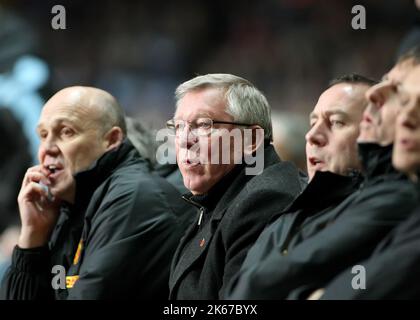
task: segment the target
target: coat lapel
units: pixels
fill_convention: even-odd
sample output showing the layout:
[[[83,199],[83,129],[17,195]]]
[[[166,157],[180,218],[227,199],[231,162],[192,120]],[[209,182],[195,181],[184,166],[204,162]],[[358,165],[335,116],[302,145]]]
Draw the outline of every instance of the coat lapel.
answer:
[[[232,205],[232,200],[234,200],[243,189],[243,188],[253,176],[245,175],[245,166],[237,167],[238,173],[233,173],[236,177],[230,182],[228,187],[212,212],[208,213],[212,215],[209,221],[203,225],[201,230],[198,230],[197,220],[193,223],[182,238],[174,255],[171,268],[169,284],[170,290],[170,294],[169,299],[174,299],[176,295],[177,287],[184,276],[188,271],[201,257],[205,256],[211,244],[212,239],[218,228],[220,222],[228,208]],[[265,166],[267,167],[280,161],[270,145],[265,155]]]
[[[170,280],[170,284],[172,281],[173,275],[176,264],[177,265],[180,258],[180,255],[184,248],[187,242],[194,236],[197,225],[196,219],[194,219],[194,222],[189,226],[184,234],[185,235],[181,238],[173,257],[171,265]]]
[[[183,276],[194,264],[201,257],[208,251],[212,239],[223,216],[225,211],[219,211],[215,213],[206,224],[197,233],[197,223],[188,229],[185,236],[181,241],[175,254],[172,266],[169,283],[170,289],[170,299],[174,299],[175,288],[176,288]]]

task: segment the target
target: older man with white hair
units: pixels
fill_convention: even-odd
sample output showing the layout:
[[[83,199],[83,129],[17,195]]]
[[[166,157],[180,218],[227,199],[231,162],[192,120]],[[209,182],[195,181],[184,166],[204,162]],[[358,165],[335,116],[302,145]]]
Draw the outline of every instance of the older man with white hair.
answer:
[[[226,284],[238,270],[248,250],[268,222],[272,214],[281,210],[290,203],[301,190],[304,183],[297,168],[293,164],[280,161],[271,144],[272,129],[269,104],[263,94],[245,79],[229,74],[210,74],[197,77],[180,85],[176,91],[177,107],[174,118],[166,124],[175,136],[177,160],[186,187],[191,191],[183,196],[185,200],[198,210],[197,218],[187,230],[178,247],[171,267],[170,284],[170,299],[217,299],[223,297]]]

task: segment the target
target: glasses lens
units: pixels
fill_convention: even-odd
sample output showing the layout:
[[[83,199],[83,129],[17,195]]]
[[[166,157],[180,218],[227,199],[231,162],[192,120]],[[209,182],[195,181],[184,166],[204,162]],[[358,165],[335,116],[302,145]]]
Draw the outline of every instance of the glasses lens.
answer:
[[[197,135],[202,136],[206,136],[210,134],[212,130],[213,125],[213,121],[209,118],[201,118],[197,120],[196,125],[197,130],[196,131]]]
[[[212,131],[213,125],[213,121],[208,118],[200,118],[193,122],[188,124],[189,128],[189,132],[195,135],[200,136],[205,136],[209,135]],[[170,130],[171,135],[179,136],[184,131],[186,124],[186,121],[177,119],[177,120],[172,119],[174,120],[170,120],[166,123],[166,127]]]

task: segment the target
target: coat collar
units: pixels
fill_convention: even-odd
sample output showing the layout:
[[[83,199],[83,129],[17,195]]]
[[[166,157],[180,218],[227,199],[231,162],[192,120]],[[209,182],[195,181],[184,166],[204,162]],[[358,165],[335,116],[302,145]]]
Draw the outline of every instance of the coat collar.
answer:
[[[304,190],[292,203],[286,210],[289,212],[296,211],[306,207],[315,208],[322,208],[331,203],[332,203],[349,195],[355,191],[362,181],[362,177],[358,171],[352,171],[346,176],[336,174],[328,171],[324,172],[317,171],[312,179]]]
[[[101,184],[117,169],[131,163],[143,163],[146,167],[147,163],[140,157],[137,151],[127,138],[118,147],[105,153],[101,157],[94,161],[90,167],[85,170],[75,174],[76,191],[74,204],[70,204],[64,201],[60,209],[60,215],[53,233],[52,234],[49,242],[50,248],[55,254],[61,254],[54,251],[56,250],[60,251],[61,246],[57,246],[57,241],[63,241],[65,235],[65,244],[72,246],[74,241],[79,241],[82,234],[82,230],[86,230],[83,226],[87,224],[90,217],[86,215],[86,211],[94,193]],[[69,257],[65,256],[59,259],[66,261],[67,265],[71,264]],[[96,213],[94,209],[88,215]],[[71,223],[67,223],[70,219]],[[66,228],[66,232],[63,228]]]
[[[397,172],[392,165],[392,155],[393,145],[382,146],[378,144],[374,143],[359,143],[358,146],[359,157],[361,162],[364,173],[367,179],[371,178],[385,174],[393,174]]]
[[[75,199],[74,204],[65,203],[63,206],[69,208],[71,212],[77,211],[84,211],[84,210],[91,199],[94,192],[114,171],[120,167],[129,163],[142,161],[137,151],[128,139],[124,139],[124,141],[116,148],[105,153],[91,164],[92,165],[85,170],[77,173],[74,176],[76,187]],[[143,161],[145,166],[147,166],[146,161]]]
[[[245,174],[245,168],[250,165],[242,164],[238,164],[225,176],[210,189],[206,194],[200,195],[194,195],[191,193],[183,194],[183,199],[192,205],[199,209],[203,208],[210,211],[217,207],[217,211],[223,211],[231,202],[227,200],[233,198],[242,190],[244,185],[254,176]],[[281,161],[271,144],[265,146],[264,151],[264,169]]]
[[[181,278],[187,271],[207,250],[222,218],[236,196],[241,192],[248,181],[255,177],[255,176],[245,174],[246,164],[238,165],[227,175],[218,182],[206,195],[196,196],[189,194],[183,195],[186,201],[194,201],[194,203],[188,202],[199,209],[211,210],[210,215],[205,224],[198,227],[199,216],[190,226],[185,233],[178,246],[174,255],[170,276],[170,299],[174,299],[177,287]],[[264,169],[280,162],[280,160],[271,144],[264,148]],[[196,247],[188,257],[183,257],[184,248],[191,245]],[[204,239],[202,246],[199,242],[191,244],[191,241],[195,241],[199,232],[200,234],[199,240]]]

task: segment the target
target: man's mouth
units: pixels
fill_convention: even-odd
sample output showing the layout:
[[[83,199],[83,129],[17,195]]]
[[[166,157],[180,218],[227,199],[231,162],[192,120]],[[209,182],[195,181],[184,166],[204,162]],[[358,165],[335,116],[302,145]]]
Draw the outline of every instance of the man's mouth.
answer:
[[[44,166],[45,168],[48,172],[47,177],[50,179],[55,179],[63,170],[63,166],[60,164],[49,164]]]
[[[402,138],[398,140],[398,142],[403,149],[407,151],[416,151],[418,148],[418,144],[416,140],[414,139],[404,138]]]
[[[309,157],[309,162],[311,166],[312,167],[316,170],[317,170],[321,169],[324,165],[325,163],[321,160],[319,158],[313,157]]]
[[[315,165],[321,163],[322,163],[324,162],[319,159],[314,157],[310,157],[309,160],[311,164],[311,165]]]
[[[361,130],[362,129],[370,129],[374,127],[372,122],[362,121],[361,121],[359,126]]]
[[[182,161],[183,165],[187,167],[193,167],[201,164],[199,160],[197,159],[199,158],[187,158]]]
[[[362,121],[359,126],[360,130],[360,132],[357,141],[359,142],[376,141],[377,139],[377,134],[375,126],[371,123],[366,122]]]
[[[180,152],[178,156],[181,164],[186,167],[193,167],[201,164],[199,151],[197,152],[189,150],[180,150]]]

